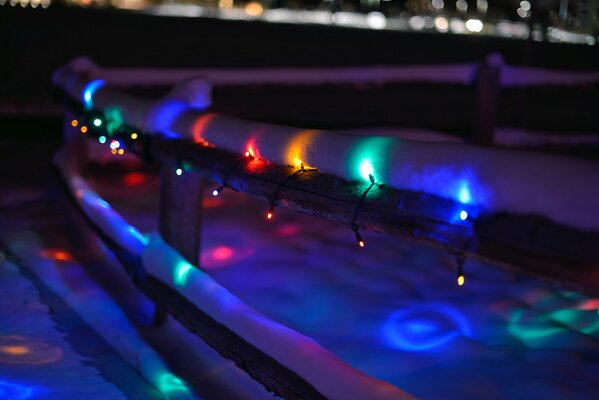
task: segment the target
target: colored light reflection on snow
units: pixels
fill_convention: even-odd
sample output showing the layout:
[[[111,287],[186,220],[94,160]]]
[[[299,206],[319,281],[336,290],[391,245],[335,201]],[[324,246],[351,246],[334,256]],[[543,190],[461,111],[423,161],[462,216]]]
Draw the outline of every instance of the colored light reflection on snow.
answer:
[[[0,336],[0,364],[23,365],[43,365],[53,363],[59,361],[62,357],[62,350],[56,347],[50,346],[45,343],[38,341],[33,341],[21,336]]]
[[[104,114],[106,122],[105,128],[109,135],[114,135],[122,126],[124,122],[124,118],[121,111],[118,107],[109,107],[105,110]]]
[[[534,345],[536,341],[549,337],[563,331],[564,327],[559,327],[547,318],[524,318],[524,310],[519,310],[513,311],[508,326],[508,333],[524,342],[529,346]]]
[[[177,265],[174,272],[174,277],[173,277],[175,285],[182,287],[185,286],[188,278],[188,275],[194,267],[190,264],[184,261],[180,261]]]
[[[101,80],[95,80],[88,83],[85,87],[83,91],[83,102],[86,108],[91,109],[94,107],[93,100],[93,96],[97,90],[106,85],[105,81]]]
[[[178,118],[190,109],[186,102],[179,100],[173,99],[163,101],[160,103],[155,105],[148,113],[147,117],[149,125],[158,131],[165,134],[170,137],[178,137],[179,135],[174,131],[173,127]]]
[[[0,380],[0,399],[13,400],[21,400],[30,399],[32,392],[32,388],[14,383],[8,382],[9,381]]]
[[[288,164],[298,168],[302,166],[309,167],[309,160],[307,160],[307,150],[315,138],[318,131],[314,130],[303,130],[293,136],[286,148],[286,159]]]
[[[381,183],[385,181],[388,173],[387,169],[388,159],[394,144],[393,138],[383,137],[367,137],[369,138],[360,139],[352,149],[349,157],[348,172],[354,179],[363,179],[371,183],[371,175],[377,183]]]
[[[3,353],[13,355],[21,355],[29,353],[29,349],[25,346],[15,345],[11,346],[0,346],[0,352]]]
[[[140,172],[129,172],[124,175],[123,179],[123,183],[127,186],[138,186],[143,184],[147,182],[149,177],[145,174]]]
[[[66,262],[73,261],[72,255],[66,250],[58,248],[49,248],[47,249],[43,249],[40,253],[41,256],[45,258],[51,259],[55,261],[61,261]]]
[[[158,379],[158,384],[160,392],[166,395],[167,398],[176,397],[177,393],[182,394],[190,394],[189,390],[181,379],[170,373],[163,373]]]
[[[214,120],[216,116],[215,114],[208,113],[204,114],[195,120],[192,126],[192,134],[195,142],[201,144],[207,145],[208,143],[203,138],[205,133],[208,128],[209,124]]]
[[[210,270],[223,268],[228,266],[237,265],[242,260],[246,258],[253,253],[253,249],[249,247],[239,248],[234,248],[222,245],[203,250],[201,256],[201,266],[205,269]]]
[[[216,248],[212,251],[212,256],[215,260],[219,261],[223,261],[228,259],[232,257],[233,255],[233,250],[229,247],[225,246],[221,246]]]
[[[459,187],[458,194],[458,199],[461,203],[465,204],[469,204],[470,203],[472,199],[470,191],[467,183],[465,182],[461,182]]]
[[[251,138],[246,144],[246,149],[245,156],[248,158],[260,159],[261,155],[257,145],[256,139],[255,138]]]
[[[394,348],[407,351],[423,351],[433,349],[443,345],[460,335],[471,336],[470,326],[466,318],[458,311],[452,307],[442,304],[425,304],[413,306],[393,312],[383,324],[382,333],[387,343]]]

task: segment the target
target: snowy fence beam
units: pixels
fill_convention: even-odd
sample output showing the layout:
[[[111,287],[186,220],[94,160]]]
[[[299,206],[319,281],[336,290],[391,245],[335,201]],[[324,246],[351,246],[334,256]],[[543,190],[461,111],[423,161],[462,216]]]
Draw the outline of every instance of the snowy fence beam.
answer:
[[[183,167],[174,159],[161,165],[161,174],[159,224],[159,230],[165,241],[178,251],[192,264],[199,267],[199,260],[202,211],[203,184],[201,176],[191,171],[183,171]]]
[[[590,275],[592,266],[599,258],[599,234],[560,225],[540,216],[505,214],[481,215],[471,223],[460,224],[449,220],[448,210],[459,210],[460,205],[455,201],[424,193],[379,186],[374,189],[360,208],[356,221],[360,228],[397,236],[454,253],[462,253],[472,258],[511,268],[528,275],[557,282],[563,286],[591,292],[596,291],[599,278]],[[215,148],[196,146],[191,152],[189,142],[156,137],[152,144],[153,156],[165,162],[180,159],[188,163],[197,173],[219,185],[225,184],[232,189],[271,202],[276,193],[275,204],[345,224],[350,224],[358,202],[366,186],[363,182],[351,182],[335,176],[321,173],[304,172],[291,179],[280,189],[281,183],[296,169],[292,167],[248,161],[239,155]]]

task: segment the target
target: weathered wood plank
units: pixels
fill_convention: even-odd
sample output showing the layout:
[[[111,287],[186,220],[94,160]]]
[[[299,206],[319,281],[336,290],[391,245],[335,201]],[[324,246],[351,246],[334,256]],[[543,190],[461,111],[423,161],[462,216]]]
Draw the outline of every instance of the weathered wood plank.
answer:
[[[183,173],[182,166],[175,160],[163,162],[160,175],[161,181],[160,194],[159,231],[164,239],[168,243],[186,258],[191,264],[199,266],[199,258],[200,244],[203,185],[201,176],[196,173],[189,171]],[[179,175],[176,170],[181,171]]]
[[[433,246],[454,253],[463,253],[469,257],[517,270],[522,273],[553,281],[563,286],[593,292],[599,289],[599,245],[599,233],[583,231],[554,223],[541,216],[501,214],[491,215],[479,215],[475,220],[460,224],[455,217],[462,206],[457,202],[432,195],[382,186],[375,186],[360,209],[356,221],[360,228],[381,232]],[[226,175],[226,185],[231,188],[289,208],[350,225],[359,199],[369,184],[362,182],[350,182],[337,177],[317,172],[304,172],[288,180],[284,187],[280,188],[282,182],[297,169],[290,167],[249,160],[239,155],[213,148],[200,146],[190,147],[190,143],[156,137],[151,150],[155,157],[166,162],[177,158],[187,161],[202,176],[222,185]],[[348,228],[348,239],[352,235]],[[268,207],[265,203],[265,214]]]

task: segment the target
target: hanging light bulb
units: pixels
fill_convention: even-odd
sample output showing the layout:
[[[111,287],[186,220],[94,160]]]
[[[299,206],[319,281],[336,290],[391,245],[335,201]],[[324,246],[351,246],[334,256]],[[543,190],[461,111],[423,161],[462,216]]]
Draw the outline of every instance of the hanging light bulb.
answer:
[[[273,218],[274,214],[274,205],[271,204],[269,209],[266,215],[267,219],[270,220]]]
[[[466,210],[461,210],[459,216],[460,220],[462,221],[466,221],[468,218],[468,214]]]
[[[88,128],[86,128],[88,127],[84,125],[80,127],[80,130],[83,134],[87,133]]]
[[[138,134],[136,132],[132,132],[134,133],[131,133],[130,137],[132,138],[130,139],[136,140],[138,138]]]
[[[357,224],[353,223],[352,223],[351,227],[355,234],[357,243],[360,248],[364,248],[365,246],[365,242],[359,232],[359,228]]]
[[[183,172],[182,168],[178,167],[175,171],[176,175],[181,176]]]
[[[465,277],[463,273],[464,256],[463,255],[459,255],[457,259],[458,264],[457,277],[457,282],[459,286],[463,286],[465,282]]]
[[[102,124],[102,119],[98,118],[95,118],[93,121],[93,125],[97,127],[100,127]]]
[[[107,139],[105,136],[100,136],[98,139],[99,143],[103,144],[106,143]]]
[[[247,150],[244,154],[244,155],[246,158],[250,158],[251,157],[251,153],[248,151]]]
[[[71,126],[73,127],[77,127],[79,123],[79,121],[75,119],[74,118],[71,122]]]
[[[222,185],[217,188],[215,188],[212,192],[213,196],[215,197],[219,195],[224,188],[224,185],[223,187]]]

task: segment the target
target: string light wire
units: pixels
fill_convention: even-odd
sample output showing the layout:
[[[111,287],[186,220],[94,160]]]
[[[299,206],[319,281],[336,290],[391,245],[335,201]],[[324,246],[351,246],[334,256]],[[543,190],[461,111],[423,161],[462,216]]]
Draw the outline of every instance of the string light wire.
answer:
[[[363,192],[355,208],[351,223],[350,225],[356,236],[356,239],[359,247],[363,248],[365,247],[365,243],[362,237],[359,232],[359,227],[356,222],[360,209],[364,202],[370,190],[376,185],[376,181],[373,175],[369,174],[368,176],[371,182],[367,189]]]

